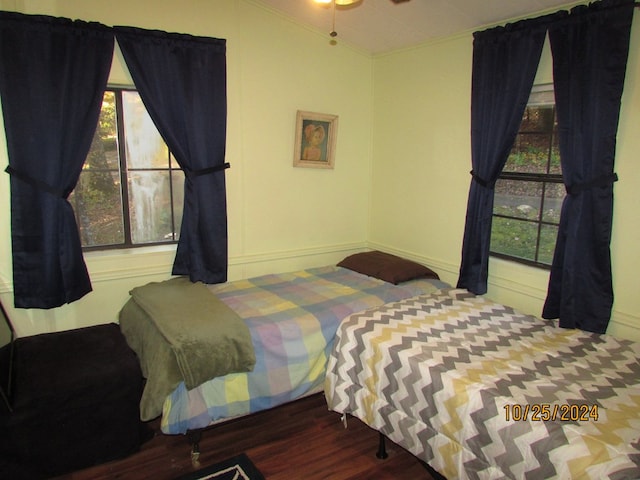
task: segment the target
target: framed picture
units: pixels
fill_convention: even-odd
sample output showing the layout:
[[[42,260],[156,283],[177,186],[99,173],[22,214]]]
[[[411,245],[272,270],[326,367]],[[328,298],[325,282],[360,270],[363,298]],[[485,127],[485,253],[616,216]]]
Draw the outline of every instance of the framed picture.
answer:
[[[298,111],[296,119],[296,129],[293,167],[330,168],[334,168],[336,139],[338,122],[338,115],[332,115],[302,111]]]

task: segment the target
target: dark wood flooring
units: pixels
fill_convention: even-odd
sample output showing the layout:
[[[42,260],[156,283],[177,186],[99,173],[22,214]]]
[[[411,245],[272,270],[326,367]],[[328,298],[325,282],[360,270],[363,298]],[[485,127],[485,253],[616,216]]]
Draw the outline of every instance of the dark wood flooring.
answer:
[[[317,479],[346,480],[394,479],[429,480],[433,478],[421,461],[403,449],[387,440],[388,459],[378,460],[375,455],[378,444],[378,433],[355,418],[349,418],[347,430],[343,426],[337,413],[328,411],[323,395],[318,394],[280,407],[212,427],[205,431],[200,442],[200,468],[245,452],[268,480],[313,480]],[[104,464],[60,477],[60,480],[139,479],[170,480],[197,469],[192,465],[189,440],[183,435],[164,435],[159,430],[159,423],[155,421],[150,423],[155,432],[154,437],[142,446],[139,452],[125,459]]]

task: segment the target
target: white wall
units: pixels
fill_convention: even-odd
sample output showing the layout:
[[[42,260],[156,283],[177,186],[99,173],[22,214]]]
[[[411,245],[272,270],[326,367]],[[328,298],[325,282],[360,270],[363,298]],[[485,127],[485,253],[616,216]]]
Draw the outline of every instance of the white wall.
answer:
[[[101,22],[107,25],[125,25],[227,39],[228,95],[227,161],[232,165],[227,172],[229,233],[230,279],[333,263],[345,256],[366,246],[368,223],[372,121],[372,61],[370,56],[341,44],[331,46],[327,35],[301,26],[251,0],[156,0],[152,1],[98,0],[2,1],[0,8],[30,14],[42,14]],[[132,286],[169,277],[175,248],[147,248],[119,252],[87,253],[86,260],[95,290],[78,302],[51,310],[13,310],[8,175],[2,174],[0,180],[0,244],[0,294],[21,336],[114,321]],[[335,166],[333,170],[292,167],[296,110],[302,110],[339,115]],[[110,81],[118,83],[132,84],[117,52]],[[4,129],[0,127],[0,165],[8,164]]]
[[[375,75],[372,222],[370,244],[430,263],[452,284],[457,283],[471,166],[470,153],[470,105],[472,37],[470,33],[376,58],[374,64]],[[640,111],[640,19],[636,17],[633,29],[620,121],[615,169],[621,180],[615,184],[614,224],[611,246],[615,301],[608,333],[640,340],[640,300],[635,283],[640,266],[640,188],[640,170],[637,163],[640,140],[637,124]],[[548,271],[491,258],[489,268],[489,287],[487,296],[531,314],[540,315],[547,291]],[[552,82],[550,51],[546,46],[535,83]]]

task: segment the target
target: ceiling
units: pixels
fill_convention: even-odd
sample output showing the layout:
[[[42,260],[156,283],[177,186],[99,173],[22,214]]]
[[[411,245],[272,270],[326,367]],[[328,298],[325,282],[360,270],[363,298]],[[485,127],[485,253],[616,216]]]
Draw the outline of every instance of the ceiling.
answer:
[[[373,54],[378,54],[416,45],[431,40],[469,31],[478,30],[510,20],[551,10],[555,11],[578,2],[567,0],[413,0],[396,4],[389,0],[361,0],[351,7],[337,7],[335,21],[336,41],[341,41]],[[333,7],[320,5],[311,0],[256,0],[263,4],[319,31],[326,31],[328,40],[333,20]]]

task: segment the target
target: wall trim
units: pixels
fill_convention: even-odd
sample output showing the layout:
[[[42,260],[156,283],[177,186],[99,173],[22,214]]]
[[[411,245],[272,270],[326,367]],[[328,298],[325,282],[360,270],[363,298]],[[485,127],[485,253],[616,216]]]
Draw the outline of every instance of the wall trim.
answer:
[[[139,249],[115,250],[99,252],[93,252],[85,254],[85,260],[89,271],[92,284],[96,284],[136,278],[163,275],[170,277],[175,253],[175,246],[169,247],[147,247]],[[229,256],[229,267],[239,267],[264,263],[282,261],[288,261],[316,256],[344,254],[345,256],[355,252],[364,250],[367,245],[363,242],[348,243],[272,252]],[[0,281],[0,294],[13,293],[13,282],[3,277]]]
[[[170,277],[176,247],[150,247],[146,249],[137,249],[92,253],[86,255],[86,260],[90,273],[92,283],[96,284],[144,277],[165,275]],[[229,267],[241,267],[273,262],[284,262],[318,256],[345,256],[362,251],[371,250],[382,250],[426,265],[438,272],[442,277],[457,278],[459,271],[458,265],[375,242],[354,242],[348,243],[280,251],[230,256]],[[489,285],[497,289],[505,290],[543,303],[546,296],[546,291],[502,276],[491,275]],[[611,318],[611,322],[629,329],[638,330],[640,323],[640,315],[615,309],[615,304]],[[3,276],[0,280],[0,294],[5,295],[13,294],[13,282]]]
[[[297,258],[339,253],[347,255],[355,251],[360,251],[366,248],[365,242],[353,242],[355,243],[340,244],[318,247],[306,248],[265,253],[240,255],[229,257],[229,266],[240,266],[268,262],[283,260],[289,260]]]
[[[510,291],[516,294],[532,298],[539,301],[544,302],[546,295],[546,290],[533,286],[505,277],[490,275],[488,283],[490,285],[500,289]]]
[[[636,330],[640,330],[640,315],[636,315],[625,312],[618,310],[616,310],[614,306],[610,323],[614,323],[622,325]]]

